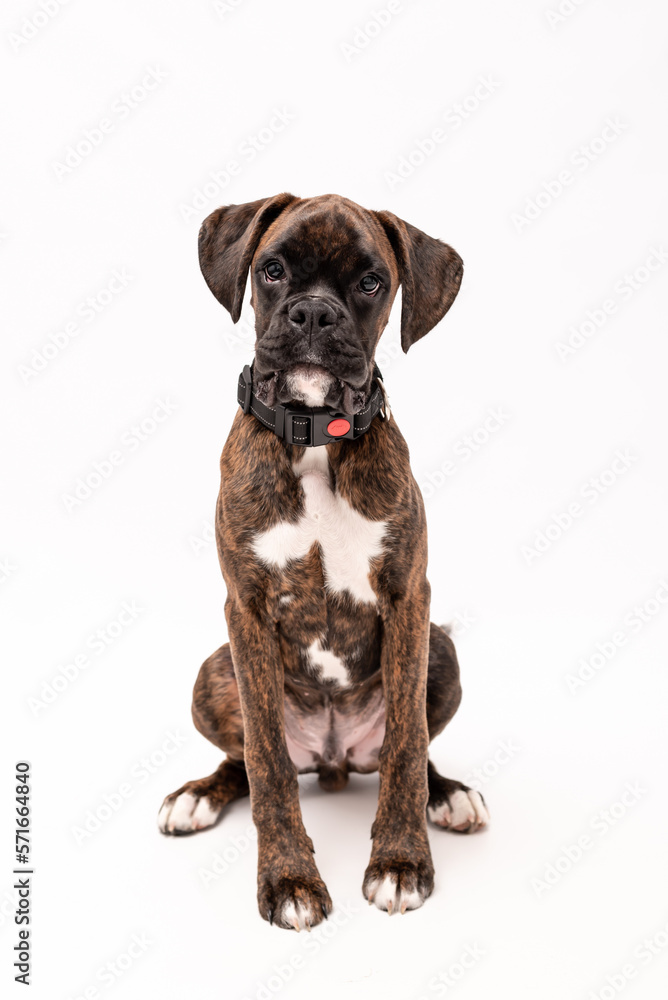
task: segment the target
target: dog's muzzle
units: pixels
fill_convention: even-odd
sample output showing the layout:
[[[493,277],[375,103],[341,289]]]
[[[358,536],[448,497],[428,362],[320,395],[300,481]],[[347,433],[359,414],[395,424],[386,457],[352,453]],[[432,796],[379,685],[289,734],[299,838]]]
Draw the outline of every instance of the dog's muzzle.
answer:
[[[256,367],[259,381],[274,380],[280,403],[298,402],[313,406],[326,404],[342,406],[351,413],[363,406],[364,390],[368,384],[370,372],[369,362],[361,345],[351,316],[345,305],[331,295],[301,295],[279,306],[274,314],[268,328],[258,339],[256,346]],[[267,398],[267,403],[274,403],[274,398]]]

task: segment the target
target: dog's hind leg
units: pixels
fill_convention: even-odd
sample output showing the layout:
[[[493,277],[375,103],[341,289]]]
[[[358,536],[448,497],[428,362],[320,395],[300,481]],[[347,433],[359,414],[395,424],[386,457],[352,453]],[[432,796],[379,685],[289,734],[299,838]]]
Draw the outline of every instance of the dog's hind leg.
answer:
[[[214,773],[204,778],[187,782],[177,791],[166,797],[159,813],[158,824],[162,833],[173,835],[183,835],[211,827],[219,820],[226,805],[250,793],[243,757],[243,726],[237,686],[229,647],[227,643],[209,657],[201,667],[194,689],[192,712],[196,728],[216,746],[228,755]]]
[[[204,778],[187,782],[178,790],[165,798],[158,817],[158,825],[162,833],[170,835],[182,835],[196,832],[213,826],[219,819],[225,806],[236,799],[249,794],[248,781],[244,765],[230,760],[225,760],[214,773]]]
[[[428,762],[428,781],[429,797],[427,811],[428,818],[436,825],[442,828],[461,833],[473,833],[485,827],[489,821],[489,817],[484,800],[481,794],[458,781],[441,776],[431,761]]]
[[[432,623],[430,630],[429,664],[427,688],[427,713],[430,740],[441,732],[454,715],[461,701],[461,687],[459,679],[459,668],[454,645],[447,631]],[[462,833],[472,833],[487,826],[489,815],[482,795],[461,782],[441,776],[430,760],[428,766],[428,787],[429,795],[427,813],[430,820],[439,827]]]

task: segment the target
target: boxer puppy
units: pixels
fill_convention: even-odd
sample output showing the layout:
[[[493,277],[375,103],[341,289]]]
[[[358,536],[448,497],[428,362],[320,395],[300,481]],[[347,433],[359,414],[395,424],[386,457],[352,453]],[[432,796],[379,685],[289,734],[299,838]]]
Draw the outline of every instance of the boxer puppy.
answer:
[[[455,715],[461,696],[457,658],[450,635],[430,621],[430,588],[426,577],[427,531],[422,497],[410,469],[408,448],[389,411],[374,354],[400,283],[402,287],[401,340],[405,353],[441,320],[457,296],[464,264],[453,249],[386,211],[370,211],[334,194],[304,199],[286,194],[217,209],[203,223],[199,238],[200,267],[212,292],[237,323],[250,270],[257,337],[254,362],[239,379],[238,410],[221,457],[221,483],[216,516],[217,549],[228,593],[225,608],[229,640],[202,665],[194,688],[193,717],[196,728],[227,756],[211,776],[188,782],[165,799],[158,822],[163,834],[186,834],[215,825],[230,802],[249,794],[258,836],[258,899],[261,916],[283,928],[309,928],[328,916],[333,904],[313,858],[314,848],[301,819],[297,773],[317,772],[323,789],[342,790],[350,772],[379,772],[379,798],[363,892],[368,901],[391,914],[418,908],[432,892],[434,875],[427,830],[427,816],[438,827],[469,834],[486,826],[488,816],[482,796],[458,781],[442,777],[428,758],[428,744]]]

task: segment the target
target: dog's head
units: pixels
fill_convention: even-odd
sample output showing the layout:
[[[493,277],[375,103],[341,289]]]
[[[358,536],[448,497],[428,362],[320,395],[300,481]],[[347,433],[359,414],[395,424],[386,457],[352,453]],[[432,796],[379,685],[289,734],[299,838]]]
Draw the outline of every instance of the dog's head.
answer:
[[[255,373],[256,391],[267,404],[299,402],[309,405],[330,405],[350,414],[362,408],[372,380],[374,353],[400,283],[402,287],[401,343],[405,352],[441,320],[458,294],[464,263],[451,246],[429,236],[387,211],[369,211],[340,196],[332,195],[303,199],[284,193],[271,198],[218,208],[204,222],[199,233],[199,258],[202,272],[213,294],[238,322],[249,269],[252,275],[251,303],[255,311],[256,339]]]

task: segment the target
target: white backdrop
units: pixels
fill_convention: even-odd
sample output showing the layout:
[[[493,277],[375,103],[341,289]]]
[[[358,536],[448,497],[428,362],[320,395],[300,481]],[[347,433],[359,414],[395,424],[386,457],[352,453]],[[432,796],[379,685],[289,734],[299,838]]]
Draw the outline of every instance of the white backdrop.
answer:
[[[31,761],[33,998],[272,998],[474,998],[658,998],[668,971],[665,886],[666,639],[668,632],[665,291],[668,269],[665,6],[649,0],[518,0],[456,4],[428,0],[327,4],[241,0],[218,2],[10,0],[2,7],[3,177],[0,219],[5,361],[1,374],[3,518],[0,542],[4,680],[0,929],[3,980],[13,978],[13,762]],[[423,910],[389,920],[360,896],[378,781],[358,776],[339,797],[304,783],[303,814],[338,916],[309,937],[272,929],[256,914],[255,853],[248,801],[236,803],[216,830],[178,841],[160,838],[154,821],[164,794],[216,768],[220,754],[194,731],[188,709],[199,663],[225,639],[224,592],[211,537],[219,454],[234,415],[237,372],[251,358],[251,311],[234,328],[198,273],[196,237],[200,221],[217,205],[269,196],[284,189],[304,196],[334,191],[375,209],[386,208],[454,246],[466,261],[462,294],[443,323],[405,357],[398,354],[398,300],[378,357],[427,502],[434,619],[456,622],[465,696],[459,715],[431,749],[439,768],[482,789],[493,815],[490,830],[472,839],[431,831],[438,886]]]

